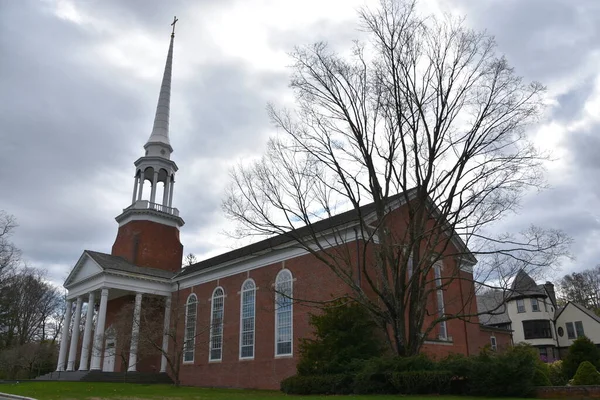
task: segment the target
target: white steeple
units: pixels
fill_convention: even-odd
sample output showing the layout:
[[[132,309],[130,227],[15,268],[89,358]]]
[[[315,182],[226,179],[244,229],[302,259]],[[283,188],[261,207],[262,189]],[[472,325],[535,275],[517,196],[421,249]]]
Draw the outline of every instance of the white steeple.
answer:
[[[175,179],[175,173],[178,169],[177,165],[169,158],[173,150],[170,144],[169,133],[170,98],[175,24],[178,20],[174,18],[169,48],[158,101],[152,132],[148,140],[144,146],[146,155],[135,161],[136,172],[134,178],[134,186],[132,200],[132,204],[128,207],[116,218],[121,226],[132,220],[148,220],[178,227],[182,226],[184,222],[179,216],[179,211],[173,207],[173,195]],[[150,188],[149,193],[144,194],[145,181],[149,181]],[[162,182],[162,196],[158,193]]]
[[[170,144],[169,135],[170,100],[174,37],[175,25],[178,20],[175,17],[172,24],[173,28],[171,35],[170,43],[165,66],[153,127],[150,137],[144,147],[148,156],[161,156],[169,159],[173,150]]]

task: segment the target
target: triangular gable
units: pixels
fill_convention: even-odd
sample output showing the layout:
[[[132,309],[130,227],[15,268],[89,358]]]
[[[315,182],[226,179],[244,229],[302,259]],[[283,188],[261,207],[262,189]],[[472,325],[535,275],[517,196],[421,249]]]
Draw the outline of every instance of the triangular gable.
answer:
[[[560,312],[555,316],[554,321],[558,321],[558,319],[569,306],[573,307],[577,309],[587,316],[590,320],[600,323],[600,317],[599,317],[592,312],[592,311],[577,303],[572,302],[568,302],[560,311]]]
[[[63,285],[64,287],[68,287],[77,282],[82,281],[90,277],[101,273],[104,271],[102,267],[85,251],[84,251],[65,281]]]

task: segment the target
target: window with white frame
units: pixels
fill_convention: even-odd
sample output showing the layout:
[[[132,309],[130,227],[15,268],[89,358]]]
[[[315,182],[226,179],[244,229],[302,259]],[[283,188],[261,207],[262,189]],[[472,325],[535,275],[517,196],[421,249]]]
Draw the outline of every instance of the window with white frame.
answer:
[[[575,324],[575,332],[576,330],[577,337],[585,336],[584,330],[583,326],[582,321],[577,321],[573,324]]]
[[[220,361],[222,358],[223,334],[224,299],[225,296],[222,287],[217,287],[213,293],[211,301],[211,314],[210,337],[210,348],[209,361]]]
[[[495,351],[497,350],[497,341],[495,336],[491,336],[490,338],[490,342],[491,348],[494,352]]]
[[[437,299],[438,317],[443,318],[445,313],[445,309],[443,293],[441,271],[443,267],[439,264],[434,265],[435,284],[437,288],[437,293],[436,291]],[[447,331],[447,325],[446,321],[441,321],[439,324],[439,339],[443,340],[447,340],[448,336]]]
[[[275,285],[275,356],[292,355],[292,325],[293,311],[292,307],[293,285],[293,280],[291,272],[285,269],[279,272],[276,278]]]
[[[533,313],[534,312],[539,312],[540,310],[539,303],[537,298],[531,298],[531,304]]]
[[[254,282],[252,279],[248,279],[243,283],[241,292],[240,335],[240,358],[254,358],[255,329],[255,309],[256,287]]]
[[[195,341],[196,331],[197,309],[197,298],[195,294],[189,294],[186,304],[185,332],[185,336],[183,354],[183,362],[193,362],[194,360]]]
[[[568,322],[564,325],[566,325],[567,331],[567,335],[568,339],[576,339],[574,326],[572,322]]]
[[[520,313],[525,313],[525,306],[524,299],[517,299],[516,303],[517,305],[517,312]]]

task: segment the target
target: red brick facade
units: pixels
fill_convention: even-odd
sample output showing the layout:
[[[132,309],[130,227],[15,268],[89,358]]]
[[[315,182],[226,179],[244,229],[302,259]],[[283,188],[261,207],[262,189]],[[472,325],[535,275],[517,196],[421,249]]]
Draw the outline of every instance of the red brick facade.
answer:
[[[312,336],[312,330],[308,322],[310,312],[317,312],[314,302],[330,300],[343,295],[348,289],[336,275],[313,255],[306,254],[239,273],[231,273],[227,267],[218,267],[221,278],[193,285],[199,278],[190,277],[179,281],[185,288],[172,294],[172,307],[171,324],[177,326],[178,343],[182,343],[185,327],[185,305],[190,294],[195,293],[198,298],[194,360],[181,365],[180,378],[182,385],[278,389],[281,380],[296,373],[299,339]],[[140,266],[179,271],[183,252],[177,228],[146,221],[132,221],[120,228],[111,254],[121,256]],[[510,344],[511,335],[503,331],[491,331],[480,327],[477,316],[464,320],[455,319],[447,322],[447,333],[450,340],[442,341],[437,339],[438,332],[434,330],[422,350],[437,359],[452,353],[475,354],[495,336],[499,350]],[[275,352],[275,337],[274,282],[278,272],[285,268],[293,274],[293,347],[292,356],[276,357]],[[254,359],[240,361],[240,316],[242,283],[250,277],[256,283],[255,340]],[[444,288],[445,311],[449,314],[477,314],[472,276],[469,272],[459,271],[460,277]],[[222,359],[217,362],[209,361],[209,329],[211,313],[211,295],[219,285],[225,291]],[[354,241],[334,248],[347,257],[348,265],[358,265],[360,246]],[[133,302],[133,295],[110,301],[108,307],[107,328],[124,302]],[[160,356],[141,357],[138,367],[138,371],[155,371],[160,363]],[[442,275],[453,275],[459,268],[453,257],[445,257]],[[425,320],[426,327],[437,313],[435,293],[432,294],[427,306],[429,316]],[[400,222],[405,216],[401,207],[389,216]],[[124,370],[126,364],[117,362],[115,371]],[[400,235],[403,225],[395,222],[394,227]],[[176,344],[171,342],[171,352]]]
[[[111,254],[122,257],[134,264],[144,267],[148,267],[166,270],[176,272],[180,270],[183,256],[183,246],[180,241],[178,228],[150,221],[135,220],[129,222],[124,225],[119,227],[117,237],[113,245]]]

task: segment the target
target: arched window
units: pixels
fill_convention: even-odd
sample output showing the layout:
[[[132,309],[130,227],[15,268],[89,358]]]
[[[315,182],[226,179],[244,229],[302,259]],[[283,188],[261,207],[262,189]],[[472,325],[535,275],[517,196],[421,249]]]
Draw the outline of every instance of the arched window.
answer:
[[[213,293],[211,304],[211,317],[210,340],[210,350],[209,361],[220,361],[222,358],[223,334],[224,299],[224,291],[221,287],[217,287]]]
[[[194,360],[195,341],[196,331],[197,309],[197,298],[195,294],[190,294],[187,300],[186,305],[185,334],[183,362],[193,362]]]
[[[292,305],[293,289],[293,281],[291,271],[284,269],[279,272],[276,278],[275,285],[275,356],[292,355],[292,349],[293,327],[292,323],[293,313]]]
[[[254,358],[255,329],[255,303],[256,287],[254,281],[251,279],[247,279],[242,286],[241,296],[240,329],[240,358]]]

